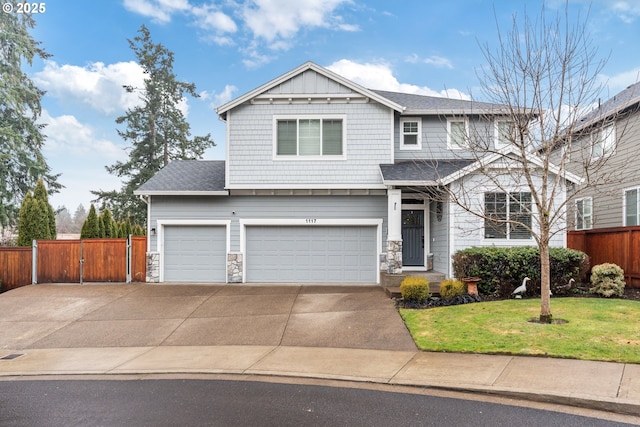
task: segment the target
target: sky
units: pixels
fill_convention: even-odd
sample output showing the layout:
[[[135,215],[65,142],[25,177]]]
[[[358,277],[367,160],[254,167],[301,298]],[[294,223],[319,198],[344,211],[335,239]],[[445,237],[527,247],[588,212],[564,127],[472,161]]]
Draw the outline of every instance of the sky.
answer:
[[[144,76],[127,41],[134,38],[143,23],[150,31],[152,40],[165,46],[175,54],[174,70],[179,80],[195,84],[200,97],[185,99],[181,106],[194,135],[211,134],[216,146],[205,152],[205,160],[225,159],[225,128],[214,109],[310,60],[368,88],[467,99],[479,92],[478,69],[486,62],[480,46],[498,47],[498,29],[504,34],[512,29],[513,16],[538,15],[543,2],[524,0],[449,0],[445,1],[397,0],[51,0],[40,3],[45,10],[35,16],[36,26],[30,33],[52,57],[23,67],[32,80],[45,92],[41,122],[46,124],[44,154],[53,172],[62,174],[58,181],[66,187],[49,199],[55,209],[64,205],[73,213],[80,203],[87,207],[95,197],[89,191],[119,189],[122,181],[106,171],[105,166],[127,159],[127,143],[118,136],[116,119],[139,102],[137,94],[127,94],[122,85],[141,87]],[[607,61],[599,76],[605,87],[601,97],[604,101],[640,78],[640,0],[568,0],[569,20],[585,19],[597,54]],[[564,0],[547,0],[544,8],[553,13],[564,10]]]

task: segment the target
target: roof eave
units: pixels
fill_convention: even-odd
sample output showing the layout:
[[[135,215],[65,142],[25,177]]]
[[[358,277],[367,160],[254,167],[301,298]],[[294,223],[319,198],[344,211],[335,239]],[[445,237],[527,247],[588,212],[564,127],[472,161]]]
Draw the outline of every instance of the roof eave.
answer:
[[[135,195],[156,196],[172,196],[176,195],[181,196],[228,196],[229,192],[225,190],[205,191],[194,191],[172,190],[135,190],[133,194]]]

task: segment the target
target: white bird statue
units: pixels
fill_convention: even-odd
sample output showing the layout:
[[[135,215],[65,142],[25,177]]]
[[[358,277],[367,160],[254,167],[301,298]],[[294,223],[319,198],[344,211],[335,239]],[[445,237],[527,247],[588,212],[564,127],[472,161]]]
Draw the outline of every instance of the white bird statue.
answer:
[[[523,280],[522,284],[513,291],[512,294],[520,294],[519,297],[526,292],[526,283],[531,280],[529,277],[525,277]]]
[[[575,282],[576,281],[572,278],[571,278],[566,285],[558,286],[556,287],[557,291],[563,292],[567,291],[571,289]]]

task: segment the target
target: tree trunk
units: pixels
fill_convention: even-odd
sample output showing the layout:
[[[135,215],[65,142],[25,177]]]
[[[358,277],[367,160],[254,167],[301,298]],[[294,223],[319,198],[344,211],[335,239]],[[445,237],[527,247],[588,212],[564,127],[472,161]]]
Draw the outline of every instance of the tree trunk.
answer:
[[[541,309],[539,321],[542,323],[552,323],[552,317],[550,303],[550,271],[549,248],[549,244],[548,239],[541,242],[539,246],[540,251],[541,271]]]

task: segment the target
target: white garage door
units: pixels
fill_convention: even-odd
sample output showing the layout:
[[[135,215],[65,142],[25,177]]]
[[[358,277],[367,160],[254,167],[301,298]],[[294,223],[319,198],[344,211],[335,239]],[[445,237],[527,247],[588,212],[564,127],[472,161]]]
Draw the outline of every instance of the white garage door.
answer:
[[[370,226],[246,226],[246,281],[253,282],[375,283],[377,279],[378,258],[377,253],[377,228]]]
[[[173,225],[164,227],[164,282],[226,282],[226,229],[222,226],[197,226]]]

